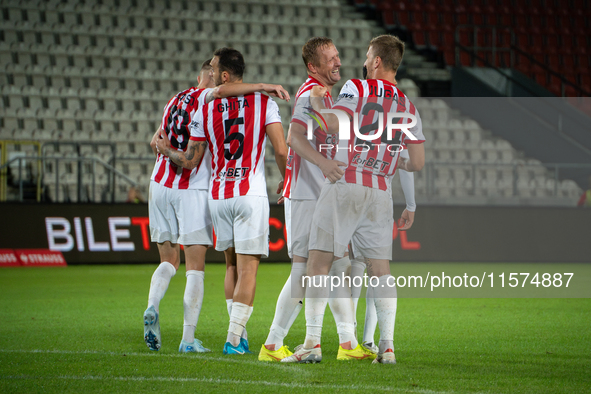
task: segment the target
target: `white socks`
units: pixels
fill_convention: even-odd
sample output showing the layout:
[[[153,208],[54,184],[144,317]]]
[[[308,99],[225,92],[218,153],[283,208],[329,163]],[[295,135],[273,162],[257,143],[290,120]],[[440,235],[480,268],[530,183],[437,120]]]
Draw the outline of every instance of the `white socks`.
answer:
[[[392,276],[388,274],[380,277],[378,287],[374,288],[375,304],[380,333],[379,352],[382,353],[388,349],[394,350],[393,341],[396,311],[397,301],[395,287],[388,287],[388,279]]]
[[[358,344],[355,333],[355,323],[353,305],[351,298],[351,289],[348,281],[345,280],[340,287],[335,288],[330,291],[330,297],[328,301],[332,313],[334,317],[337,328],[337,332],[339,336],[339,344],[351,342],[351,348],[355,348]],[[329,275],[332,277],[335,276],[341,280],[350,275],[351,262],[348,256],[342,258],[333,262]]]
[[[304,348],[313,348],[320,343],[322,328],[323,318],[327,303],[329,294],[328,275],[314,275],[306,284],[306,301],[305,306],[306,328],[306,337],[304,343]]]
[[[149,293],[148,303],[148,307],[154,306],[157,312],[159,311],[159,303],[163,298],[166,292],[169,285],[171,279],[176,273],[176,269],[171,263],[167,262],[162,262],[157,268],[154,272],[151,281]]]
[[[186,272],[187,281],[183,300],[184,312],[183,340],[189,343],[193,343],[195,338],[194,335],[200,312],[202,305],[204,290],[204,271],[190,270]]]
[[[373,289],[370,285],[367,290],[366,297],[366,307],[365,322],[363,336],[363,342],[374,343],[374,334],[378,323],[375,304],[375,300],[373,296]]]
[[[228,314],[231,318],[232,315],[232,311],[233,299],[226,299],[227,308]],[[244,327],[244,329],[241,336],[243,338],[246,340],[248,339],[247,332],[247,331]],[[250,309],[250,313],[252,313],[253,307],[249,307]]]
[[[355,332],[357,332],[357,324],[356,313],[358,305],[360,294],[363,287],[363,275],[366,269],[366,265],[364,261],[357,259],[352,259],[351,262],[351,295],[353,303],[353,313],[355,328]],[[355,284],[359,284],[359,286],[355,286]]]
[[[302,300],[305,294],[305,289],[302,285],[302,278],[306,273],[306,263],[293,263],[291,273],[284,286],[278,298],[274,318],[265,345],[275,345],[273,350],[277,350],[283,346],[283,341],[301,309],[303,305]]]
[[[245,304],[238,302],[233,302],[231,310],[230,321],[226,342],[230,342],[231,345],[235,347],[239,345],[241,336],[248,321],[252,313],[253,308]]]

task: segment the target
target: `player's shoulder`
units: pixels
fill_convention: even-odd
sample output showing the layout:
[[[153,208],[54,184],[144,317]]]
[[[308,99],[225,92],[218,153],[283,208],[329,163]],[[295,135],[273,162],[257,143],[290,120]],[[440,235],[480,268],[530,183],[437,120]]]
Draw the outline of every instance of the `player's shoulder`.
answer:
[[[363,80],[357,79],[351,79],[346,81],[341,90],[339,94],[338,99],[358,97],[360,96],[361,91],[363,91],[362,87],[363,85]]]

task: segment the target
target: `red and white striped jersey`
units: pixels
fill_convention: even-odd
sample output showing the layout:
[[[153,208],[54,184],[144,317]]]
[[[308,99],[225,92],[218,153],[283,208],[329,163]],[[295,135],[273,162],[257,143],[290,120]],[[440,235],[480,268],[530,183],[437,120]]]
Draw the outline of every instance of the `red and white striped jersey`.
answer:
[[[325,179],[320,169],[313,164],[303,159],[290,147],[288,154],[288,162],[284,184],[283,196],[287,198],[302,199],[317,199]],[[333,159],[337,149],[326,149],[326,145],[335,146],[338,142],[338,134],[327,134],[325,130],[317,124],[315,120],[308,114],[312,113],[310,99],[311,91],[314,86],[323,86],[320,82],[310,76],[298,90],[292,116],[291,123],[297,123],[307,129],[309,120],[311,120],[314,129],[313,134],[313,139],[309,141],[313,147],[325,157]],[[329,95],[324,101],[325,108],[331,108],[333,104],[332,96]],[[321,143],[325,149],[320,149]]]
[[[206,105],[196,116],[190,127],[192,141],[208,141],[208,148],[212,156],[211,161],[212,171],[210,179],[210,199],[219,200],[248,195],[261,196],[267,196],[264,161],[266,140],[266,126],[275,123],[280,123],[281,119],[278,106],[270,97],[259,93],[255,93],[242,96],[215,100]]]
[[[210,89],[200,89],[193,87],[179,93],[168,102],[164,109],[161,125],[161,129],[166,132],[173,148],[182,151],[186,151],[190,136],[189,125],[195,115],[205,103],[205,98]],[[211,169],[211,158],[208,151],[197,167],[191,170],[178,166],[166,156],[158,154],[151,179],[157,183],[169,188],[178,189],[208,189]]]
[[[377,134],[380,112],[383,117],[383,131],[381,136],[375,139],[365,140],[359,138],[355,135],[352,120],[349,131],[349,140],[342,139],[335,159],[348,163],[345,174],[338,182],[352,183],[391,192],[391,185],[390,178],[395,172],[401,148],[411,143],[423,143],[425,139],[422,130],[422,123],[417,109],[395,85],[385,80],[372,79],[368,80],[353,79],[346,82],[339,95],[339,99],[333,108],[347,112],[352,119],[357,113],[359,133],[369,137]],[[400,130],[393,129],[391,140],[387,139],[387,125],[388,113],[410,113],[416,117],[417,124],[407,129],[417,140],[412,139]],[[403,124],[409,124],[413,121],[409,118],[394,118],[392,123]]]

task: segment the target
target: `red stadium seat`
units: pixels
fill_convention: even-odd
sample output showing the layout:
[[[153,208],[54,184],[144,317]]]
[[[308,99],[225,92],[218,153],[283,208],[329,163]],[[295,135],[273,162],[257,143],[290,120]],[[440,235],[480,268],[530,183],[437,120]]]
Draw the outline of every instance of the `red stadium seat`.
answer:
[[[437,29],[427,29],[426,32],[428,39],[428,43],[429,47],[431,47],[436,48],[441,47],[442,42],[441,44],[440,31]]]
[[[454,66],[455,64],[455,50],[451,49],[447,49],[443,52],[444,60],[445,64],[449,66]]]
[[[532,27],[542,28],[542,18],[540,12],[538,8],[528,8],[529,24]]]
[[[584,85],[586,86],[591,85],[591,74],[587,73],[582,73],[578,75],[580,85]]]
[[[499,65],[501,67],[507,68],[512,67],[511,62],[511,57],[509,52],[507,51],[503,51],[505,52],[500,52],[498,53]]]
[[[521,32],[516,32],[515,34],[515,38],[516,40],[515,45],[519,48],[523,50],[527,50],[530,47],[529,36],[527,33]]]
[[[410,29],[412,32],[413,41],[417,47],[425,47],[427,44],[425,37],[425,31],[424,31],[419,23],[412,24]]]
[[[468,8],[468,18],[471,24],[480,25],[484,24],[483,14],[481,9],[478,5],[474,5]]]
[[[469,53],[468,53],[464,51],[460,51],[460,62],[462,66],[472,66],[472,58]]]
[[[460,45],[467,47],[471,47],[474,43],[473,42],[473,34],[468,29],[464,28],[459,30],[459,41]]]
[[[408,26],[410,23],[409,12],[405,3],[403,2],[398,2],[394,4],[394,12],[395,18],[397,22],[397,25],[402,26]]]
[[[565,97],[578,97],[580,94],[580,92],[574,87],[570,85],[566,85],[565,83],[564,89],[565,93]]]
[[[459,25],[467,24],[468,22],[468,15],[467,11],[465,7],[461,5],[458,5],[455,9],[456,24]]]
[[[497,24],[502,26],[506,26],[508,27],[513,25],[512,11],[511,10],[508,6],[502,6],[498,9],[497,14]]]
[[[562,54],[561,53],[560,58],[562,61],[562,66],[568,69],[574,69],[575,65],[574,58],[575,60],[575,56],[571,54]]]
[[[440,14],[441,18],[441,22],[443,26],[448,26],[454,28],[455,28],[455,23],[454,14],[453,12],[441,11]]]

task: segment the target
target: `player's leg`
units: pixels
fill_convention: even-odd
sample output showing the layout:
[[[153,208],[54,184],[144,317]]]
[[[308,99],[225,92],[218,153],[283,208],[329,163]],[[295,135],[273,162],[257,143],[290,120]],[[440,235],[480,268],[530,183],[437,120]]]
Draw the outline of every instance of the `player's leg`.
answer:
[[[234,245],[236,256],[236,284],[233,296],[233,300],[227,339],[224,349],[224,354],[242,354],[249,352],[248,341],[241,336],[252,313],[256,286],[256,276],[260,258],[268,256],[269,216],[269,206],[267,197],[249,196],[242,196],[231,199],[233,225]]]
[[[226,268],[224,282],[224,292],[226,300],[228,315],[231,315],[231,311],[233,299],[233,295],[236,283],[237,278],[236,267],[236,255],[233,248],[229,248],[224,252],[226,263]]]
[[[195,332],[199,317],[203,301],[204,289],[204,275],[205,257],[207,250],[207,246],[203,245],[185,245],[184,247],[186,266],[186,276],[187,280],[183,300],[184,314],[183,331],[183,335],[179,349],[180,352],[207,352],[211,350],[205,348],[200,340],[195,338]]]
[[[195,338],[195,331],[203,301],[204,289],[204,279],[205,257],[208,246],[213,245],[213,228],[208,206],[208,190],[177,190],[178,197],[175,201],[175,209],[179,218],[179,243],[184,245],[186,272],[186,285],[183,299],[184,313],[183,336],[179,348],[179,352],[205,352],[210,350],[203,347],[201,341]]]
[[[370,285],[367,290],[366,297],[366,309],[364,327],[362,345],[376,354],[378,352],[378,348],[375,343],[374,336],[378,321],[377,316],[375,305],[375,299],[373,293],[373,289]]]
[[[366,348],[374,353],[378,352],[377,347],[374,343],[374,335],[377,324],[377,318],[373,296],[372,297],[373,292],[370,286],[368,287],[366,295],[366,308],[362,344]],[[359,251],[355,251],[354,245],[352,244],[352,248],[354,251],[355,256],[351,263],[351,273],[352,283],[351,292],[354,306],[355,328],[357,333],[357,309],[360,296],[364,281],[363,277],[366,267],[363,257],[359,255]]]
[[[329,291],[329,296],[328,303],[335,320],[337,328],[337,333],[339,337],[339,347],[345,350],[355,349],[358,345],[355,333],[354,318],[354,309],[351,297],[351,275],[350,277],[351,263],[348,254],[343,257],[334,259],[329,274],[329,280],[331,284]]]
[[[259,354],[259,361],[278,361],[292,353],[283,345],[283,341],[301,309],[303,305],[303,298],[305,294],[305,288],[301,280],[306,273],[306,266],[308,254],[308,238],[316,200],[295,200],[285,199],[285,215],[290,256],[292,260],[291,272],[279,295],[276,306],[275,313],[269,334]]]
[[[395,282],[391,276],[389,263],[392,255],[392,242],[391,235],[394,224],[391,197],[384,191],[372,189],[368,197],[370,202],[365,206],[364,219],[360,222],[358,230],[354,235],[352,242],[358,247],[360,254],[364,256],[372,289],[380,333],[379,349],[378,356],[373,362],[395,364],[393,339],[397,300]]]
[[[180,249],[177,242],[179,233],[177,219],[171,204],[171,189],[167,188],[151,181],[150,188],[149,213],[151,238],[152,242],[157,242],[161,262],[152,275],[148,298],[148,306],[144,313],[143,319],[144,323],[144,339],[148,347],[152,350],[158,350],[161,346],[161,338],[159,320],[159,305],[167,290],[171,279],[175,274],[180,264]]]
[[[376,286],[372,286],[373,290],[377,319],[379,324],[380,340],[378,346],[379,352],[375,362],[388,363],[395,363],[393,339],[397,304],[397,299],[395,283],[391,279],[389,264],[389,260],[366,258],[366,262],[369,276],[377,278]]]

